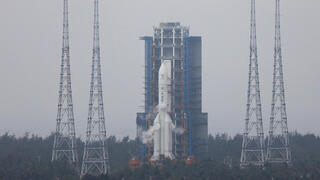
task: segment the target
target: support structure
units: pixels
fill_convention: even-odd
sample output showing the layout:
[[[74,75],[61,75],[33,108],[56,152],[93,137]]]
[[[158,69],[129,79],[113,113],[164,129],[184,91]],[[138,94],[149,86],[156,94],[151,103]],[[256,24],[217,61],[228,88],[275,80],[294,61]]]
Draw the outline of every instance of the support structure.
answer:
[[[283,71],[282,62],[281,43],[280,24],[280,0],[276,0],[275,23],[275,37],[274,60],[273,85],[271,110],[270,123],[267,151],[267,161],[271,163],[291,163],[291,155],[289,147],[289,140],[287,122],[287,118],[285,98],[284,85]]]
[[[52,161],[66,160],[76,166],[78,159],[76,148],[76,141],[75,128],[73,108],[72,96],[71,81],[70,64],[69,43],[69,35],[68,12],[68,0],[64,0],[63,25],[63,39],[62,48],[61,67],[60,78],[58,108],[56,123],[56,132],[54,138],[54,142],[52,154]]]
[[[243,137],[242,150],[240,163],[241,166],[245,166],[250,164],[255,165],[263,165],[265,160],[264,151],[264,138],[262,118],[261,103],[259,81],[258,60],[257,51],[256,28],[255,5],[255,0],[251,0],[251,21],[250,44],[250,55],[249,72],[248,89],[247,102],[245,123],[245,127]]]
[[[101,76],[100,53],[99,30],[99,25],[98,0],[94,0],[94,27],[93,48],[92,67],[90,89],[89,109],[88,114],[88,120],[84,152],[81,172],[81,176],[88,174],[97,175],[106,174],[110,173],[109,159],[108,150],[106,139],[106,132],[104,112],[103,101],[102,83]]]
[[[140,38],[145,41],[145,108],[144,112],[137,113],[137,137],[142,140],[142,132],[147,130],[152,126],[157,113],[157,105],[159,100],[158,93],[158,71],[163,60],[171,60],[172,78],[170,93],[172,94],[170,115],[177,128],[183,130],[182,134],[180,133],[174,134],[173,147],[173,151],[176,158],[181,159],[192,157],[199,158],[204,157],[208,151],[208,114],[202,112],[202,38],[198,36],[189,36],[189,27],[183,26],[178,22],[164,22],[154,28],[154,33],[152,37],[148,36]],[[146,145],[139,145],[140,153],[140,159],[150,158],[153,153],[153,142]]]

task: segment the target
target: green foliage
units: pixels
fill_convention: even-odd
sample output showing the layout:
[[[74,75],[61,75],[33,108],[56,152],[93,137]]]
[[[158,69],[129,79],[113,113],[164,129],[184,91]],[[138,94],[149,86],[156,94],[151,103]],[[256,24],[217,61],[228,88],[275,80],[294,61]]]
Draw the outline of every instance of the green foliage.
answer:
[[[198,180],[196,179],[203,180],[211,179],[218,180],[273,180],[271,179],[280,180],[287,180],[310,179],[317,180],[320,178],[320,174],[319,163],[308,162],[307,168],[303,168],[300,166],[288,166],[284,164],[272,165],[269,164],[264,167],[260,167],[250,166],[245,168],[241,168],[237,166],[230,167],[223,164],[223,163],[213,159],[202,159],[196,163],[188,165],[182,162],[175,163],[171,162],[167,162],[160,166],[154,166],[146,165],[139,169],[133,170],[125,169],[109,176],[108,179],[116,180],[120,179],[131,180],[147,180],[151,179],[156,180]],[[106,178],[101,178],[101,180],[105,180]]]
[[[175,162],[169,161],[165,161],[162,166],[154,166],[145,164],[140,168],[136,170],[129,169],[128,162],[132,156],[137,154],[136,140],[132,140],[126,137],[121,140],[117,140],[114,136],[108,137],[108,142],[112,174],[99,177],[90,176],[86,176],[81,179],[86,180],[150,180],[148,179],[156,180],[160,179],[177,180],[210,179],[225,180],[257,180],[268,180],[273,179],[277,180],[288,179],[292,180],[299,179],[320,179],[320,138],[314,135],[303,135],[296,133],[290,134],[290,141],[292,152],[292,158],[293,162],[291,166],[283,164],[274,165],[268,164],[263,168],[259,167],[253,167],[240,168],[239,165],[241,150],[242,137],[238,135],[231,137],[225,134],[219,134],[212,137],[210,134],[208,144],[209,152],[207,158],[203,159],[198,159],[195,164],[187,165],[182,161]],[[51,162],[51,157],[53,141],[53,135],[44,138],[38,136],[26,134],[22,137],[16,137],[7,133],[0,137],[0,180],[80,180],[76,170],[66,162]],[[78,138],[78,146],[79,158],[81,161],[84,143]]]

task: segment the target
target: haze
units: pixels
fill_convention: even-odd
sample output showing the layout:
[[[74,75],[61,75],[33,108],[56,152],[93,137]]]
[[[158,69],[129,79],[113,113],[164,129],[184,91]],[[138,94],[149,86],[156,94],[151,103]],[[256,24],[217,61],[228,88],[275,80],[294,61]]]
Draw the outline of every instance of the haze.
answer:
[[[107,134],[119,137],[129,136],[134,138],[136,131],[136,112],[143,111],[144,42],[138,40],[139,36],[152,35],[153,27],[162,22],[179,22],[190,27],[190,34],[203,37],[203,111],[209,113],[209,133],[213,134],[226,132],[232,135],[243,133],[248,75],[249,37],[249,0],[144,0],[103,0],[100,7],[100,20],[101,52],[105,111],[106,117]],[[62,37],[62,0],[2,0],[0,8],[0,83],[0,134],[8,132],[20,135],[29,132],[45,136],[55,131],[56,120]],[[289,131],[320,134],[319,126],[320,108],[319,82],[320,22],[320,2],[315,0],[302,1],[298,0],[281,0],[281,23],[284,72]],[[93,0],[70,0],[69,4],[72,87],[77,136],[84,137],[88,110],[90,72],[92,49]],[[274,0],[257,0],[257,27],[259,63],[264,130],[268,133],[270,111],[273,62],[274,10]]]

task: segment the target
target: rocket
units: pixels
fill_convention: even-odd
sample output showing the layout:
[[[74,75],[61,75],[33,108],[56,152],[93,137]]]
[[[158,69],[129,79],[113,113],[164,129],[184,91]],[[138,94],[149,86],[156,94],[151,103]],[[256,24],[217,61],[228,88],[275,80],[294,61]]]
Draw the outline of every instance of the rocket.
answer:
[[[151,160],[154,161],[160,160],[160,157],[171,159],[175,158],[172,152],[172,138],[173,140],[172,132],[175,131],[175,126],[172,122],[172,120],[169,114],[171,110],[171,95],[170,91],[171,83],[171,60],[164,60],[161,64],[159,71],[158,81],[159,95],[158,113],[155,119],[152,127],[142,135],[144,136],[144,141],[151,141],[153,138],[154,147],[154,151]]]

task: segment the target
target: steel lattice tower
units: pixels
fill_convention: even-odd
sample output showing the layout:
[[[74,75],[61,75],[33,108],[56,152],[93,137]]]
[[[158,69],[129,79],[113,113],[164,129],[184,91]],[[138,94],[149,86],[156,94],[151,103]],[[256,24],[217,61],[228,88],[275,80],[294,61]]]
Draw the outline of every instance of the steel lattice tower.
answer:
[[[101,77],[100,52],[99,31],[99,21],[98,4],[98,0],[94,0],[94,28],[93,47],[92,70],[91,74],[90,93],[89,105],[88,120],[86,138],[81,172],[81,176],[86,174],[90,174],[97,175],[106,174],[110,172],[108,151],[106,139],[106,133],[104,112],[103,101],[102,82]]]
[[[268,142],[267,153],[267,161],[273,163],[291,163],[291,155],[289,147],[289,142],[287,122],[287,118],[285,98],[284,85],[283,71],[282,62],[281,43],[280,24],[280,0],[276,0],[275,23],[275,37],[274,60],[273,85],[271,110],[270,125]]]
[[[52,161],[60,160],[65,159],[75,165],[78,160],[76,148],[76,140],[74,119],[73,108],[72,96],[71,81],[70,64],[69,47],[69,35],[68,12],[68,0],[64,0],[63,25],[63,38],[62,51],[61,66],[60,79],[58,107],[57,117],[56,122],[57,122],[52,155]]]
[[[265,160],[264,153],[264,138],[262,118],[261,103],[259,81],[258,62],[257,51],[256,28],[255,5],[255,0],[251,0],[251,21],[250,44],[250,54],[249,73],[248,90],[247,103],[245,124],[245,128],[243,136],[242,150],[241,157],[241,166],[243,166],[251,164],[256,165],[263,165]]]

